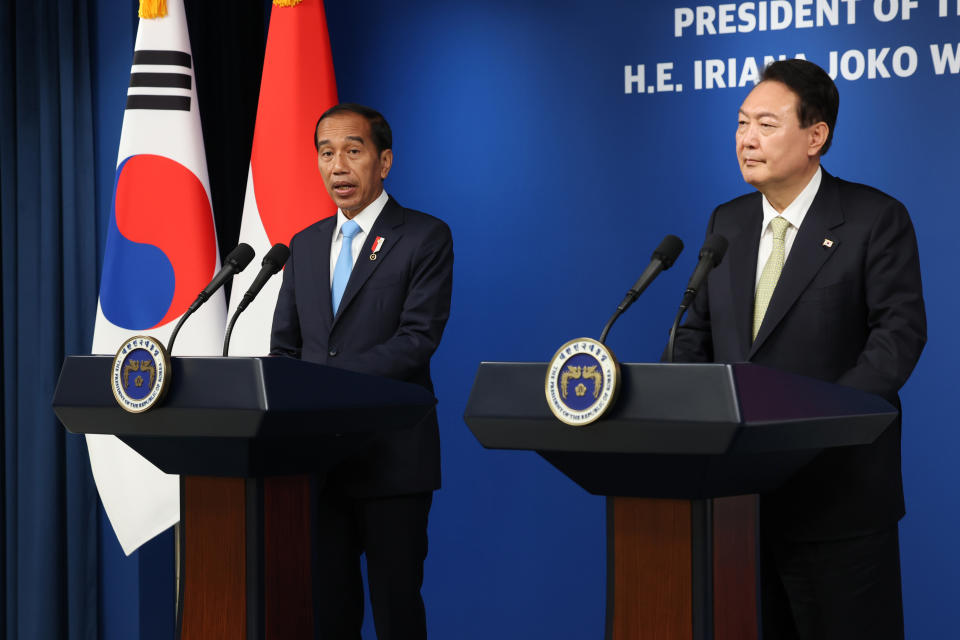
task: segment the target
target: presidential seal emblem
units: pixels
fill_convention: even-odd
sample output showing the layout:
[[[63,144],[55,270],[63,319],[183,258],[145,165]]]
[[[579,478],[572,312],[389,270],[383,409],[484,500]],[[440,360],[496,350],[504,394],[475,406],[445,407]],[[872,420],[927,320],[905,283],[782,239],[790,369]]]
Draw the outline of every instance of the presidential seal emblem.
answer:
[[[120,406],[128,412],[139,413],[146,411],[155,406],[163,399],[169,386],[170,378],[170,361],[165,347],[155,338],[148,336],[135,336],[123,343],[114,358],[111,375],[111,385],[114,396]]]
[[[602,343],[590,338],[579,338],[568,342],[559,349],[548,364],[545,386],[546,399],[553,414],[564,423],[576,426],[582,426],[592,423],[604,415],[615,402],[619,386],[619,365],[610,350]]]

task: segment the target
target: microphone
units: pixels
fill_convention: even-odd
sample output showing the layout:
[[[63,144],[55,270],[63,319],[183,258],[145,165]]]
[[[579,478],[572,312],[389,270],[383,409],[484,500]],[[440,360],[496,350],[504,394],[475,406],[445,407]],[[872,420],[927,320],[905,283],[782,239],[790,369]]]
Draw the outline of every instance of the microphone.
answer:
[[[288,247],[281,243],[276,243],[268,252],[262,260],[262,268],[244,295],[235,312],[236,315],[243,311],[255,298],[266,283],[273,275],[280,271],[289,257],[290,251]]]
[[[188,314],[194,312],[203,304],[232,276],[243,271],[252,260],[255,254],[254,250],[246,243],[240,243],[225,259],[224,264],[220,270],[189,307]]]
[[[667,235],[653,252],[650,263],[627,294],[602,331],[599,341],[603,344],[609,331],[618,317],[629,308],[656,277],[663,271],[671,267],[683,248],[683,243],[679,238],[673,235]]]
[[[240,243],[225,259],[224,264],[211,281],[197,297],[182,316],[172,332],[167,345],[168,353],[173,354],[173,347],[176,337],[187,318],[201,306],[233,275],[242,271],[254,257],[254,251],[248,244]]]
[[[681,309],[687,309],[695,297],[697,292],[711,270],[720,264],[728,246],[728,241],[723,236],[716,234],[711,234],[705,240],[699,254],[700,259],[689,281],[681,303]]]
[[[700,258],[689,281],[676,316],[670,330],[669,339],[666,354],[666,362],[673,362],[677,329],[684,314],[692,302],[701,286],[712,269],[719,265],[723,258],[728,246],[728,240],[719,234],[709,234],[705,240],[699,254]]]
[[[289,257],[290,251],[288,247],[281,243],[276,243],[267,253],[261,262],[262,266],[260,271],[238,305],[226,328],[222,352],[225,358],[228,354],[229,346],[234,326],[239,316],[254,299],[269,279],[281,269]]]
[[[651,261],[633,286],[627,293],[624,299],[617,308],[622,314],[632,304],[658,275],[672,266],[678,256],[683,251],[683,241],[676,236],[667,234],[652,254]]]

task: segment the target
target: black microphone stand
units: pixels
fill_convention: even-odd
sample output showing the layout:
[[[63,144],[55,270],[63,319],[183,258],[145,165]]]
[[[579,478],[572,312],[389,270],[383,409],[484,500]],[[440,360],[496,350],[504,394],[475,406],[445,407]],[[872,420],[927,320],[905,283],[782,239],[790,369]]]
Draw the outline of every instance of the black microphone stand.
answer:
[[[665,360],[668,364],[674,362],[675,341],[678,328],[684,314],[689,306],[685,304],[681,304],[670,329],[669,337]]]
[[[196,309],[192,304],[187,312],[183,314],[172,332],[167,345],[167,350],[168,354],[173,355],[173,348],[176,337],[185,321]]]
[[[245,308],[245,305],[238,305],[238,307],[231,318],[226,329],[222,352],[223,357],[228,357],[229,346],[233,329],[236,322],[239,316]]]

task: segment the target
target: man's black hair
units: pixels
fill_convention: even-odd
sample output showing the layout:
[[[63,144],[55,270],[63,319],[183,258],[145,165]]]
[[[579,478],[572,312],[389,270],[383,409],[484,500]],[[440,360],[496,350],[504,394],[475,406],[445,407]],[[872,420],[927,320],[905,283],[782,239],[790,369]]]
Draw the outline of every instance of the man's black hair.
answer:
[[[825,122],[829,129],[827,138],[820,150],[820,156],[826,154],[832,142],[839,106],[839,94],[835,84],[827,72],[814,63],[801,59],[775,61],[766,67],[762,75],[761,81],[775,81],[783,84],[798,96],[798,117],[801,127],[805,128],[821,121]]]
[[[332,106],[320,116],[315,126],[314,133],[314,140],[315,148],[319,149],[318,141],[316,133],[320,123],[324,119],[336,115],[346,113],[354,113],[362,116],[369,122],[371,131],[372,140],[377,150],[378,154],[387,149],[392,149],[392,132],[389,125],[383,115],[377,111],[366,106],[354,103],[343,103]]]

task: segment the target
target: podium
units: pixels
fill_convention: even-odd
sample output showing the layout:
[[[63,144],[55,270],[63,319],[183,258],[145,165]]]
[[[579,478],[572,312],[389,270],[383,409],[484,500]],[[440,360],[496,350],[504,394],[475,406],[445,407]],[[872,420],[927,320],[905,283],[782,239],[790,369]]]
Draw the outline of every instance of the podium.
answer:
[[[776,489],[826,448],[872,443],[897,416],[894,406],[872,394],[751,364],[621,364],[621,392],[607,416],[587,426],[569,426],[554,418],[544,396],[546,363],[481,363],[463,418],[484,448],[533,450],[590,493],[607,496],[607,640],[633,640],[652,637],[674,640],[747,640],[759,638],[759,608],[757,504],[755,495]]]
[[[428,415],[437,400],[422,386],[281,357],[258,358],[172,357],[171,385],[163,405],[141,414],[126,413],[116,402],[110,387],[112,356],[69,356],[63,363],[53,402],[55,414],[70,432],[81,434],[114,434],[166,473],[181,474],[182,578],[179,636],[183,640],[310,640],[313,636],[312,620],[309,481],[305,474],[323,472],[361,449],[376,433],[409,427]]]

